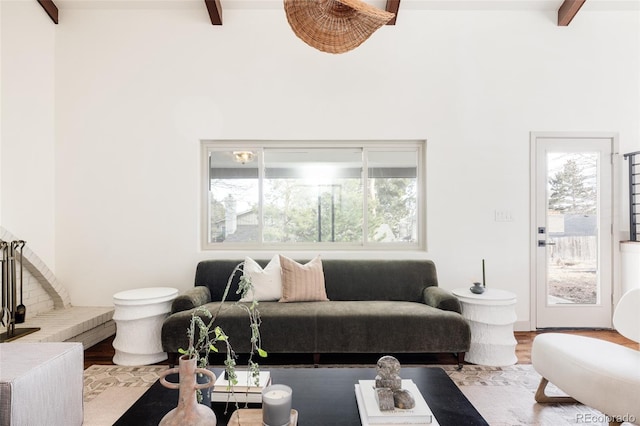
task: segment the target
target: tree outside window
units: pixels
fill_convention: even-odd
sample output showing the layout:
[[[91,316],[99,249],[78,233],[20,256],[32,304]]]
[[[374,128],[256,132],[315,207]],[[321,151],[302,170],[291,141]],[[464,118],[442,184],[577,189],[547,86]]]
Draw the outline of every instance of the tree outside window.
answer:
[[[424,184],[417,179],[422,175],[424,142],[348,143],[332,146],[316,143],[288,143],[252,142],[250,146],[232,146],[206,142],[207,226],[206,246],[211,248],[223,245],[243,247],[250,246],[261,247],[285,245],[289,248],[315,246],[326,248],[369,248],[397,246],[401,248],[419,248],[423,242],[419,238],[420,224],[418,196]]]

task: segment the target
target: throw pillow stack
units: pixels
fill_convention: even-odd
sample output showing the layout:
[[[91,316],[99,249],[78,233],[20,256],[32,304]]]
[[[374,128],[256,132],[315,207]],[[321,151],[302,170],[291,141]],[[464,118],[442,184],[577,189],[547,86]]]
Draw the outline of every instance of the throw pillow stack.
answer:
[[[275,255],[264,269],[259,264],[249,257],[245,258],[243,271],[245,275],[250,277],[254,290],[240,300],[241,302],[264,301],[294,302],[315,301],[328,301],[326,293],[323,269],[320,255],[316,257],[307,263],[303,265],[285,256]]]

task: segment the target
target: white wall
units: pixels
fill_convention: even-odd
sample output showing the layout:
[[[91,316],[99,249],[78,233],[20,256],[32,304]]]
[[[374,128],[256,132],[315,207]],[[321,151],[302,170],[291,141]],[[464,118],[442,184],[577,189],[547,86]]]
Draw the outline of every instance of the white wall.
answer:
[[[209,257],[244,257],[244,252],[202,252],[199,248],[200,139],[428,139],[428,253],[327,253],[323,256],[426,257],[435,260],[443,288],[465,286],[481,275],[481,259],[486,258],[488,285],[512,290],[518,295],[518,321],[529,319],[529,131],[619,131],[622,152],[639,148],[639,20],[636,12],[581,12],[568,29],[555,26],[555,12],[525,11],[403,11],[395,27],[383,27],[357,50],[338,56],[318,52],[294,37],[281,10],[225,10],[223,27],[210,26],[204,6],[171,10],[66,9],[56,30],[56,175],[56,274],[67,285],[74,305],[110,305],[113,292],[129,288],[166,285],[186,289],[192,285],[196,261]],[[494,222],[494,209],[507,209],[513,213],[514,222]],[[267,258],[272,253],[247,253]]]
[[[54,72],[55,26],[37,2],[20,0],[14,1],[2,0],[0,4],[1,15],[0,22],[1,40],[0,51],[1,61],[0,130],[0,211],[1,225],[19,238],[25,240],[29,246],[53,271],[55,262],[54,247],[55,218],[54,209]]]

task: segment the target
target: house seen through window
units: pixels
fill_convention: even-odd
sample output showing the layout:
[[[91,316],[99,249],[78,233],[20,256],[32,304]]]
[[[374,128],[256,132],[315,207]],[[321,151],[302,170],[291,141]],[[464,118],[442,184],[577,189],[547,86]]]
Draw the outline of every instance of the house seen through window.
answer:
[[[316,142],[274,142],[263,141],[243,143],[204,142],[206,197],[205,215],[206,231],[205,247],[273,247],[301,248],[308,246],[325,248],[418,248],[423,246],[424,212],[419,201],[424,193],[424,142],[346,142],[342,143]]]

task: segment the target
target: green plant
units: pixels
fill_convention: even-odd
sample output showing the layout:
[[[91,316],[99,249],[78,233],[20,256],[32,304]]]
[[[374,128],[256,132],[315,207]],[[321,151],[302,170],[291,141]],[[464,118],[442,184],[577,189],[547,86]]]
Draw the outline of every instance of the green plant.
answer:
[[[244,262],[240,262],[234,269],[228,279],[222,299],[213,313],[204,307],[197,307],[192,311],[190,323],[187,331],[188,345],[187,349],[179,348],[179,353],[190,357],[196,357],[199,368],[207,368],[211,351],[219,352],[216,344],[221,343],[225,345],[226,354],[224,363],[225,371],[230,384],[237,385],[237,376],[235,370],[237,356],[234,351],[229,337],[220,326],[215,325],[217,317],[223,307],[236,274],[243,271]],[[261,357],[267,357],[267,352],[261,346],[260,328],[261,320],[258,308],[258,302],[254,300],[250,304],[234,302],[233,306],[246,311],[250,322],[251,336],[251,349],[249,354],[248,367],[255,384],[259,384],[259,364],[254,361],[255,354]],[[243,297],[254,290],[249,277],[243,274],[240,276],[239,287],[237,293]],[[198,400],[201,401],[202,395],[198,390]]]

